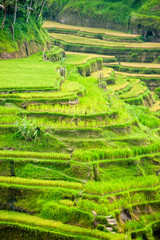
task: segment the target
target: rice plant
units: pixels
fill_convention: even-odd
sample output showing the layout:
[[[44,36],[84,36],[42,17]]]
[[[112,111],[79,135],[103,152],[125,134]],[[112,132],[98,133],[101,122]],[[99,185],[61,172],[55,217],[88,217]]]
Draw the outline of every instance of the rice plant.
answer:
[[[34,121],[33,123],[30,119],[29,121],[25,116],[23,119],[18,122],[16,122],[15,127],[17,130],[16,135],[22,139],[27,140],[25,141],[29,141],[36,140],[39,134],[40,134],[40,130],[36,125]]]

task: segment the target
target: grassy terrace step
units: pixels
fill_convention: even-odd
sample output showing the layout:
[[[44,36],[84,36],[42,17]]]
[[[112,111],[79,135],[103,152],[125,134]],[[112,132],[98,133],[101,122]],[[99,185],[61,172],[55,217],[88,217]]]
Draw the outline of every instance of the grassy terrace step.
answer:
[[[81,128],[75,127],[77,128],[49,128],[50,131],[52,131],[52,133],[59,136],[76,137],[84,136],[88,138],[89,137],[97,137],[101,135],[102,131],[102,129],[100,128]]]
[[[63,160],[68,160],[70,159],[70,155],[69,154],[61,153],[45,153],[35,152],[19,151],[0,151],[0,157],[11,157],[26,158],[30,158],[47,159],[54,159],[58,160],[56,159]]]
[[[6,222],[13,223],[26,224],[30,226],[43,228],[49,230],[47,231],[57,230],[63,232],[61,233],[66,233],[79,235],[82,236],[87,237],[87,236],[92,238],[108,240],[112,239],[119,240],[125,239],[123,234],[121,235],[117,234],[113,234],[115,235],[105,233],[98,230],[92,230],[74,226],[71,227],[71,226],[64,224],[63,223],[50,220],[46,220],[38,217],[32,216],[30,216],[26,214],[16,213],[4,211],[1,211],[0,213],[0,217],[1,221]]]
[[[74,102],[78,101],[79,97],[78,95],[74,94],[72,95],[67,97],[61,98],[40,98],[30,99],[14,98],[14,96],[11,96],[11,99],[9,95],[8,98],[4,99],[3,103],[13,103],[17,105],[18,106],[25,108],[27,108],[28,105],[35,104],[33,105],[40,104],[53,104],[51,105],[62,104],[68,105],[71,103],[69,102]],[[84,94],[83,91],[82,94]]]
[[[128,98],[124,99],[125,102],[130,104],[133,105],[141,105],[149,107],[153,107],[152,106],[154,103],[154,99],[153,101],[152,95],[149,90],[146,90],[144,93],[140,94],[136,97]]]
[[[75,174],[72,173],[74,171],[70,171],[72,172],[66,174],[67,170],[74,169],[76,162],[72,161],[68,161],[68,162],[60,160],[54,160],[56,161],[50,160],[35,159],[17,158],[6,158],[2,157],[4,158],[0,158],[0,175],[3,176],[7,176],[9,177],[13,175],[16,177],[31,179],[50,180],[60,180],[64,181],[73,182],[86,183],[85,176],[85,175],[82,171],[81,178]],[[82,170],[85,169],[85,167],[81,164],[78,165],[80,166]],[[86,167],[86,169],[90,170],[92,166]]]
[[[139,68],[154,69],[160,69],[160,64],[152,63],[134,63],[128,62],[130,63],[125,62],[121,62],[120,65],[123,66],[128,67]]]
[[[22,116],[27,115],[25,116],[34,117],[44,117],[51,118],[57,120],[62,119],[60,120],[67,119],[74,119],[74,121],[79,120],[89,120],[87,121],[94,119],[105,119],[109,118],[114,119],[117,117],[118,113],[117,111],[113,111],[111,112],[92,114],[83,115],[73,114],[66,114],[60,113],[54,112],[56,113],[48,112],[20,112],[19,115]]]
[[[73,182],[69,182],[58,180],[51,181],[49,180],[45,180],[31,179],[27,179],[15,177],[4,177],[0,176],[0,182],[2,183],[6,183],[18,185],[34,186],[38,186],[42,187],[46,186],[47,187],[60,187],[65,188],[78,189],[82,189],[83,187],[84,186],[80,183]]]
[[[131,148],[128,147],[112,149],[100,149],[84,150],[80,149],[73,152],[73,159],[76,160],[84,162],[94,161],[95,160],[110,159],[127,158],[134,157],[139,155],[157,153],[155,152],[159,152],[160,148],[160,144],[157,142],[155,143],[153,143],[147,146],[138,146],[140,147],[135,146]]]
[[[103,58],[103,62],[109,62],[116,61],[116,60],[115,56],[109,56],[105,55],[93,54],[82,53],[76,52],[67,52],[66,50],[65,54],[66,52],[66,63],[69,64],[73,64],[75,65],[79,64],[83,64],[87,62],[86,61],[97,58]]]
[[[144,134],[142,136],[141,132],[140,134],[131,134],[126,136],[122,136],[108,137],[106,136],[102,137],[103,135],[96,138],[91,137],[83,138],[85,137],[79,138],[81,137],[77,138],[70,136],[72,137],[62,137],[61,139],[62,141],[67,143],[71,145],[72,147],[76,145],[76,148],[82,148],[82,145],[85,150],[87,147],[89,143],[90,148],[100,147],[100,146],[104,147],[106,146],[108,142],[113,141],[118,142],[126,142],[133,145],[134,146],[136,146],[140,144],[143,144],[149,141],[148,136]],[[86,148],[85,146],[86,144]],[[116,130],[115,131],[116,133]],[[106,134],[107,136],[107,133]]]
[[[130,80],[131,86],[131,87],[130,91],[129,91],[125,93],[121,94],[120,98],[123,99],[129,98],[133,98],[139,96],[139,95],[144,93],[144,92],[148,91],[148,88],[141,82],[139,81],[141,80],[136,79],[138,80],[133,81],[135,80]]]
[[[132,78],[128,80],[130,84],[127,88],[126,86],[126,91],[125,89],[119,92],[120,94],[120,99],[124,100],[127,103],[135,105],[142,105],[151,107],[154,103],[154,99],[153,99],[152,95],[148,89],[146,85],[138,79],[136,79]]]
[[[91,212],[92,209],[96,206],[98,202],[103,208],[103,204],[105,204],[105,199],[107,200],[112,199],[111,205],[113,202],[113,205],[104,207],[110,211],[114,211],[117,207],[119,203],[118,204],[118,199],[121,199],[121,201],[126,198],[127,194],[131,196],[126,199],[128,205],[136,210],[136,206],[143,207],[144,209],[144,205],[155,204],[153,203],[159,204],[160,202],[158,198],[156,198],[156,191],[159,192],[159,186],[157,186],[158,183],[154,177],[155,176],[151,176],[155,179],[151,181],[151,177],[145,182],[145,177],[140,177],[136,180],[135,178],[131,179],[126,178],[128,182],[126,187],[121,186],[126,182],[120,180],[119,184],[114,181],[109,181],[107,185],[103,183],[98,183],[93,187],[89,181],[84,187],[82,196],[81,194],[83,200],[78,199],[78,208],[87,211]],[[12,188],[16,193],[21,190],[23,195],[18,200],[25,197],[26,193],[28,197],[27,191],[33,191],[33,193],[39,195],[41,194],[42,199],[42,194],[46,193],[50,191],[59,191],[59,193],[66,193],[66,197],[68,192],[68,197],[72,198],[72,194],[78,196],[78,190],[82,190],[76,186],[81,183],[73,183],[67,184],[65,181],[62,185],[63,180],[58,182],[62,183],[57,183],[58,181],[51,181],[56,183],[51,186],[47,185],[32,185],[33,180],[29,179],[31,184],[27,185],[23,183],[19,184],[3,182],[0,184],[0,188],[2,188],[2,194],[4,189],[8,190]],[[94,201],[94,199],[97,203],[92,205],[89,209],[85,209],[87,206],[81,204],[86,204],[86,200]],[[141,198],[137,201],[134,198],[131,204],[130,198],[137,194],[141,194]],[[154,185],[151,187],[145,187],[150,184]],[[151,197],[147,199],[148,193]],[[112,201],[116,202],[117,199],[117,205]],[[137,182],[140,180],[141,184]],[[138,183],[137,187],[134,186]],[[100,203],[99,200],[103,200]],[[122,206],[119,207],[119,211]],[[128,191],[127,187],[130,188]],[[23,181],[25,179],[22,179],[22,183]],[[103,211],[101,208],[101,213]]]
[[[143,79],[143,78],[147,80],[148,79],[154,79],[152,80],[160,79],[160,75],[158,74],[143,74],[133,73],[121,72],[115,71],[116,74],[122,75],[130,77],[134,77],[138,78]]]
[[[118,92],[118,94],[122,94],[122,93],[127,91],[127,92],[131,89],[131,85],[127,78],[125,77],[117,77],[115,81],[115,84],[113,85],[109,85],[107,86],[109,90],[110,89],[114,91],[114,92]]]
[[[99,160],[99,159],[95,160],[94,158],[91,162],[78,162],[71,159],[70,161],[62,160],[41,159],[35,158],[13,157],[7,156],[9,157],[0,157],[0,164],[1,168],[0,175],[5,176],[10,176],[14,173],[15,176],[17,177],[21,176],[25,177],[29,176],[30,179],[32,175],[32,172],[35,172],[34,177],[35,178],[40,178],[38,179],[45,178],[46,180],[48,177],[47,171],[51,174],[49,175],[50,179],[60,179],[64,180],[68,179],[70,181],[79,181],[80,179],[69,176],[71,175],[66,175],[65,171],[73,166],[77,165],[83,169],[83,167],[88,166],[88,170],[93,165],[98,164],[100,168],[105,169],[106,169],[111,165],[115,165],[111,168],[114,168],[114,166],[125,166],[123,167],[131,166],[144,165],[145,160],[147,165],[147,160],[149,159],[148,167],[150,165],[155,165],[156,168],[151,171],[152,170],[149,170],[150,174],[152,172],[157,172],[160,168],[155,164],[159,161],[160,157],[160,153],[155,153],[153,154],[139,155],[135,157],[123,158],[118,158],[116,157],[112,159]],[[36,175],[36,169],[37,167],[37,172],[42,170],[42,176],[40,175]],[[28,175],[23,175],[23,169],[26,174]],[[83,176],[84,173],[82,169],[81,175]],[[44,173],[46,170],[46,178],[45,177]],[[141,173],[144,174],[144,172]],[[146,171],[147,173],[147,168]]]
[[[95,72],[102,69],[102,67],[103,59],[101,58],[97,58],[89,60],[85,63],[86,64],[76,65],[76,69],[77,68],[79,73],[83,76],[90,76],[92,72]]]
[[[142,176],[135,178],[127,179],[127,182],[126,179],[121,179],[121,180],[117,182],[117,180],[112,180],[108,182],[94,182],[96,183],[90,182],[86,183],[84,187],[84,193],[87,193],[99,195],[105,195],[111,193],[121,192],[129,189],[131,192],[131,188],[133,190],[135,190],[139,188],[144,188],[158,186],[159,184],[159,177],[155,176],[151,175],[153,176],[148,176],[142,177]]]
[[[58,72],[55,71],[58,65],[59,64],[54,64],[54,65],[50,62],[43,62],[43,58],[42,53],[38,53],[38,54],[30,56],[30,57],[22,59],[7,60],[1,60],[1,83],[0,90],[3,91],[13,91],[17,90],[18,91],[39,90],[59,90],[60,80],[58,77]],[[10,69],[9,73],[8,69]]]
[[[107,41],[103,43],[102,39],[99,44],[95,41],[96,42],[90,42],[90,40],[88,44],[88,40],[83,38],[79,39],[77,36],[77,43],[74,39],[66,41],[66,39],[64,39],[64,36],[59,37],[59,39],[56,35],[57,38],[53,38],[52,41],[54,45],[58,45],[66,51],[78,52],[99,54],[104,55],[108,55],[115,56],[118,60],[119,61],[124,61],[128,62],[128,58],[129,60],[133,54],[136,62],[153,62],[155,58],[159,56],[160,49],[159,48],[159,44],[156,49],[153,45],[143,45],[143,48],[139,45],[134,46],[130,47],[130,45],[118,46],[117,42],[116,44],[114,43],[112,47],[112,42],[109,46]],[[146,56],[143,59],[142,56]],[[67,38],[71,39],[68,37],[67,37]]]
[[[141,74],[133,73],[121,72],[115,71],[116,75],[120,75],[125,77],[138,78],[142,81],[145,82],[145,83],[149,89],[153,91],[154,89],[159,87],[160,85],[160,75],[156,74]]]
[[[11,98],[18,99],[32,100],[34,101],[36,99],[51,99],[52,101],[57,100],[57,102],[60,98],[60,100],[64,98],[64,99],[68,97],[72,97],[77,94],[78,95],[83,95],[85,91],[85,88],[81,85],[79,83],[67,80],[62,85],[60,91],[56,92],[46,92],[40,91],[40,90],[36,92],[24,93],[10,93],[0,94],[0,98],[8,99],[6,98],[13,99]]]
[[[141,35],[128,34],[123,32],[113,31],[115,30],[104,29],[96,28],[92,28],[77,26],[63,24],[58,22],[51,21],[47,21],[44,23],[44,27],[48,29],[57,28],[57,29],[72,30],[83,31],[81,32],[96,33],[103,34],[111,36],[126,38],[133,39],[138,37]]]
[[[159,199],[157,200],[155,193],[160,191],[160,180],[158,176],[154,175],[148,176],[142,176],[132,177],[134,176],[124,178],[120,178],[117,183],[117,179],[108,180],[108,182],[97,182],[89,181],[85,184],[73,182],[69,182],[60,180],[51,180],[53,181],[47,180],[29,179],[14,177],[8,177],[0,176],[1,181],[0,186],[2,188],[10,188],[11,186],[16,189],[35,189],[40,195],[40,191],[48,191],[55,190],[56,187],[60,192],[62,188],[65,191],[69,191],[70,193],[77,194],[80,189],[81,191],[79,198],[82,194],[83,199],[87,199],[94,200],[93,195],[98,196],[98,201],[101,197],[107,199],[114,195],[117,198],[123,198],[128,192],[131,196],[137,193],[145,192],[146,196],[150,193],[149,192],[155,196],[156,201],[160,202]],[[145,200],[141,199],[143,200],[138,203],[143,204]],[[24,197],[27,192],[24,192]],[[149,203],[149,199],[153,198],[147,198]],[[134,207],[134,200],[133,205]]]
[[[160,43],[146,43],[148,42],[142,43],[131,43],[123,42],[117,43],[110,41],[106,41],[102,40],[92,39],[88,40],[88,38],[82,37],[77,36],[69,35],[54,33],[50,33],[51,36],[56,39],[59,40],[65,41],[66,43],[83,44],[88,44],[89,41],[89,45],[101,46],[105,46],[121,48],[125,48],[146,49],[160,49]]]
[[[103,125],[98,127],[100,128],[94,127],[96,128],[90,127],[91,128],[85,127],[81,127],[81,128],[76,126],[75,128],[71,127],[73,128],[46,128],[49,130],[54,134],[61,136],[74,137],[87,137],[85,138],[92,137],[98,137],[102,134],[103,130],[109,130],[114,131],[118,133],[126,133],[131,130],[132,126],[136,126],[137,125],[137,121],[136,120],[132,120],[127,122],[119,124],[114,124],[114,123],[103,126]],[[5,125],[0,127],[5,130],[5,128],[8,129],[7,125],[5,127]]]
[[[12,240],[16,240],[18,234],[18,238],[20,235],[22,240],[26,240],[29,238],[33,240],[37,240],[46,239],[50,240],[57,239],[62,240],[66,239],[71,240],[78,240],[83,239],[85,238],[80,236],[74,235],[74,237],[72,233],[72,235],[61,232],[56,230],[52,230],[48,231],[48,229],[44,229],[44,228],[30,226],[25,224],[13,223],[1,221],[0,224],[0,230],[1,228],[0,235],[1,239],[7,238],[8,239],[12,238]],[[91,238],[85,237],[86,240],[89,239],[93,240],[96,238]]]
[[[110,77],[110,76],[113,71],[113,69],[111,68],[105,68],[107,67],[103,68],[102,70],[94,72],[93,74],[92,72],[92,76],[96,77],[97,79],[97,77],[101,72],[104,76],[105,77]]]
[[[71,208],[82,214],[84,211],[87,215],[81,215],[85,217],[89,215],[92,222],[93,218],[91,215],[92,210],[95,209],[98,215],[106,217],[107,214],[113,213],[113,217],[116,211],[121,212],[121,208],[129,206],[129,211],[132,212],[132,207],[137,217],[143,214],[143,210],[146,206],[146,212],[149,212],[149,206],[157,209],[160,203],[157,195],[159,194],[159,187],[141,188],[133,189],[126,191],[118,191],[115,193],[102,194],[97,195],[92,193],[91,194],[80,192],[79,194],[78,190],[63,188],[40,187],[23,185],[5,184],[1,183],[0,186],[0,190],[2,194],[6,191],[8,193],[0,200],[3,205],[4,200],[9,198],[9,194],[13,193],[17,200],[16,206],[24,209],[25,206],[28,210],[32,209],[32,204],[30,207],[30,201],[33,201],[35,193],[43,202],[48,196],[48,203],[46,206],[51,213],[51,209],[47,207],[47,205],[53,208],[57,208],[58,212],[61,209],[69,210]],[[32,214],[41,216],[45,218],[43,209],[45,205],[42,207],[41,203],[35,199],[35,203],[37,204],[38,210],[32,212]],[[59,203],[53,201],[56,199],[53,199],[51,194],[58,193],[59,191],[59,196],[63,199],[58,199]],[[63,214],[57,219],[48,217],[50,219],[63,221]],[[73,207],[74,202],[70,199],[76,198],[76,205]],[[140,209],[138,214],[136,207]],[[66,196],[68,200],[63,198]],[[113,187],[114,190],[118,188]],[[28,200],[29,204],[26,204]],[[33,209],[36,209],[35,205]],[[111,182],[108,183],[111,184]],[[75,213],[75,211],[72,212]]]
[[[124,41],[134,42],[139,41],[141,42],[140,36],[136,35],[130,34],[125,33],[111,30],[103,29],[90,28],[86,28],[78,26],[71,26],[55,22],[51,22],[47,21],[48,22],[44,23],[44,27],[48,30],[49,33],[58,33],[75,35],[83,37],[98,39],[105,40],[111,40],[117,42],[125,40]]]
[[[99,128],[95,127],[91,126],[93,127],[78,127],[77,125],[74,127],[66,128],[68,127],[63,128],[57,127],[49,127],[43,126],[43,130],[51,132],[53,134],[61,136],[73,137],[77,136],[78,137],[82,136],[83,137],[97,137],[101,135],[104,129],[105,130],[109,130],[113,131],[117,133],[125,133],[129,132],[129,134],[132,127],[133,126],[137,126],[137,120],[134,120],[133,118],[133,120],[118,124],[112,123],[113,124],[103,125],[99,126]],[[15,126],[13,125],[7,125],[1,124],[0,127],[0,132],[3,133],[13,132],[17,130]],[[6,119],[6,116],[5,117]]]
[[[120,63],[120,65],[115,63],[112,64],[112,63],[108,65],[117,71],[122,72],[134,73],[145,74],[160,74],[160,64],[150,64],[144,63],[146,64],[138,63],[127,63],[124,62]]]
[[[159,230],[158,229],[160,228],[160,221],[158,220],[159,221],[154,221],[150,223],[146,224],[145,228],[141,228],[141,229],[135,231],[131,231],[129,234],[132,240],[133,239],[137,239],[135,238],[143,239],[143,237],[153,239],[153,233],[155,236],[155,232]],[[154,239],[156,239],[155,237]]]
[[[86,92],[86,89],[81,85],[79,83],[67,80],[62,85],[60,91],[56,92],[41,92],[41,91],[26,93],[8,93],[2,94],[0,95],[0,99],[2,99],[3,103],[3,104],[8,103],[13,103],[23,107],[27,107],[30,104],[41,104],[45,103],[54,105],[55,104],[68,104],[73,101],[77,101],[80,96],[84,96]]]

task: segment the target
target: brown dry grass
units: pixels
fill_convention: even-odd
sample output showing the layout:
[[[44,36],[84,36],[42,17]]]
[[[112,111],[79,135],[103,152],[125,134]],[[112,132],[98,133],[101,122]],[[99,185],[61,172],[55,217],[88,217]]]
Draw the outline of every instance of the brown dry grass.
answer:
[[[116,57],[114,56],[105,55],[91,54],[86,53],[74,52],[70,52],[66,51],[66,54],[69,55],[84,55],[85,56],[86,55],[92,58],[103,57],[101,58],[112,59]]]
[[[120,64],[123,66],[129,67],[140,68],[155,69],[160,69],[160,64],[148,63],[135,63],[121,62]]]
[[[97,33],[106,34],[106,35],[118,37],[131,38],[131,39],[140,36],[140,35],[133,34],[129,34],[122,32],[106,29],[96,28],[91,28],[78,26],[68,25],[52,21],[46,21],[43,26],[46,28],[53,28],[53,27],[61,29],[75,30],[91,33]]]
[[[138,77],[153,78],[160,78],[160,75],[156,74],[136,74],[128,73],[120,72],[116,71],[116,74],[127,76],[132,77]]]
[[[112,62],[110,63],[103,63],[103,66],[108,66],[119,65],[119,63],[117,62]]]
[[[151,108],[150,108],[152,112],[155,112],[160,111],[160,101],[155,101],[157,102],[153,105],[152,106]]]

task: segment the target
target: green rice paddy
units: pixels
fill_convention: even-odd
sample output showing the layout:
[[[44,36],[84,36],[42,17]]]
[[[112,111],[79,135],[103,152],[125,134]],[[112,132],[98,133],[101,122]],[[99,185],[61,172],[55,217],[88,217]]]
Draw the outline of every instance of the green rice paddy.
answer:
[[[7,239],[30,239],[45,239],[88,240],[101,239],[112,240],[153,239],[159,228],[160,190],[159,176],[160,168],[160,137],[159,133],[160,123],[159,113],[154,113],[153,108],[156,112],[155,104],[159,105],[159,98],[154,92],[154,86],[148,88],[148,82],[153,80],[144,74],[140,77],[136,72],[131,75],[124,72],[116,72],[112,66],[106,68],[105,62],[112,64],[116,59],[112,51],[109,55],[94,54],[86,53],[83,48],[81,53],[66,51],[66,58],[55,62],[44,61],[42,52],[23,59],[1,60],[0,93],[0,203],[1,207],[0,216],[0,239]],[[89,46],[101,44],[105,46],[110,46],[138,48],[159,48],[159,43],[112,42],[64,34],[53,33],[54,37],[67,42],[88,44]],[[86,32],[103,33],[117,37],[134,39],[138,36],[111,31],[95,29],[82,29]],[[140,69],[145,67],[144,63],[131,63],[124,62],[122,67],[132,67]],[[47,22],[45,27],[65,27],[58,24]],[[74,26],[64,26],[68,29],[81,29]],[[152,70],[153,64],[148,63],[146,68]],[[63,69],[65,75],[59,73]],[[157,77],[154,82],[158,83]]]

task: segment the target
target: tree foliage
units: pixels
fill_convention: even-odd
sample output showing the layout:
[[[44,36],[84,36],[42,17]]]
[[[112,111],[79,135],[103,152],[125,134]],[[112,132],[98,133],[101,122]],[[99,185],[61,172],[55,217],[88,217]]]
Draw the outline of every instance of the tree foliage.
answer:
[[[3,14],[3,18],[1,26],[1,28],[2,30],[5,25],[5,24],[10,23],[12,28],[12,30],[17,21],[20,22],[29,22],[30,16],[32,16],[38,21],[42,13],[46,0],[0,0],[0,13],[2,10]]]

